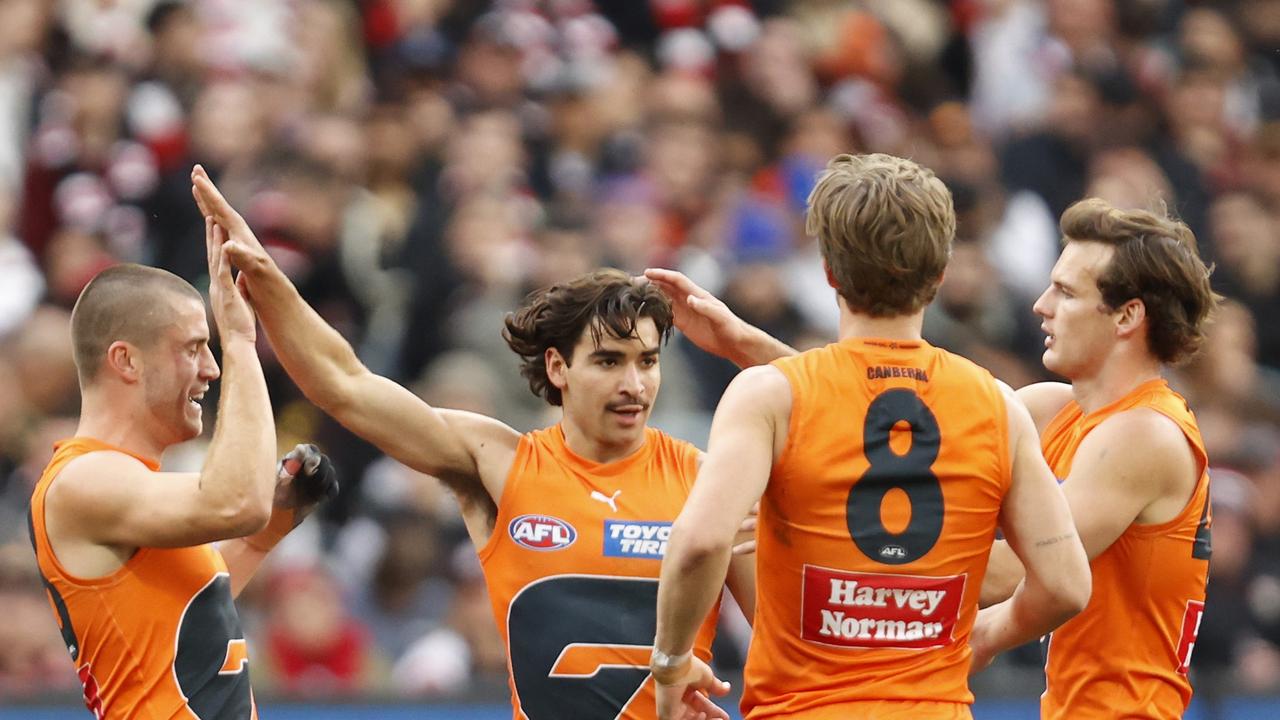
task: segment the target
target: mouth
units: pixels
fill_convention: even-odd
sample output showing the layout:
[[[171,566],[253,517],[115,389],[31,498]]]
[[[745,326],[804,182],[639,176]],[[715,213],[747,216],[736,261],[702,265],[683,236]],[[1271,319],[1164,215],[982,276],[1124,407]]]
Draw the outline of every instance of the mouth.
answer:
[[[196,408],[198,409],[202,409],[202,402],[207,391],[207,388],[188,396],[188,402]]]
[[[634,403],[608,405],[607,410],[616,416],[626,424],[633,424],[639,420],[648,408],[648,404]]]
[[[1054,343],[1055,339],[1055,336],[1046,326],[1042,325],[1040,330],[1045,333],[1046,336],[1044,342],[1044,346],[1047,348],[1051,347]]]

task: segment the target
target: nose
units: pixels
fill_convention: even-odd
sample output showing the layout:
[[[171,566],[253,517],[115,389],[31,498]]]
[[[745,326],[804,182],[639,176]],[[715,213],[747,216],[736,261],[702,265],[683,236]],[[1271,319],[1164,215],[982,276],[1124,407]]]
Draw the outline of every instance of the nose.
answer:
[[[1050,303],[1050,295],[1053,290],[1052,286],[1045,290],[1034,303],[1033,308],[1034,313],[1043,318],[1047,318],[1051,316]]]
[[[626,366],[620,381],[620,390],[624,393],[628,394],[636,398],[640,398],[643,393],[643,380],[642,375],[639,369],[633,362]]]
[[[213,381],[220,377],[220,369],[210,349],[207,346],[202,353],[202,363],[200,376],[207,381]]]

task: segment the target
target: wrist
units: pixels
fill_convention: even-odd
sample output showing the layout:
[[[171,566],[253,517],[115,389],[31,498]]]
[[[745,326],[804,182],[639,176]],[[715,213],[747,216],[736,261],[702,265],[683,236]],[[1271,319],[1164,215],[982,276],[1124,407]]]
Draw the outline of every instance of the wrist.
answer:
[[[268,552],[294,528],[294,511],[289,509],[275,508],[266,527],[258,532],[244,538],[245,542],[251,547],[264,553]]]
[[[655,646],[652,652],[650,662],[650,670],[656,682],[663,684],[672,684],[678,681],[687,671],[692,661],[693,655],[692,648],[682,653],[674,655],[662,652]]]

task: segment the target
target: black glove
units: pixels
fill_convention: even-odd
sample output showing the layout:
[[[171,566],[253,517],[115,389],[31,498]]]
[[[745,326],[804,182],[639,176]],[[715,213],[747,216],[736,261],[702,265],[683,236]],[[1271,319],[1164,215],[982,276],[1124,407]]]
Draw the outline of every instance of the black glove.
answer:
[[[277,508],[293,510],[295,527],[321,503],[336,496],[340,490],[336,469],[329,457],[321,452],[314,444],[299,444],[280,460],[277,470],[277,482],[274,504]]]

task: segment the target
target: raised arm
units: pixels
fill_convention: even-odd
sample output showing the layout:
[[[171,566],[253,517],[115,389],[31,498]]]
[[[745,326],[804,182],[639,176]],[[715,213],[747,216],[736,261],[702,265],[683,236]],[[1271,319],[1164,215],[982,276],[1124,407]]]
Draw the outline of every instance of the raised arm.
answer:
[[[310,307],[256,238],[242,217],[233,209],[201,169],[197,168],[194,190],[202,208],[230,229],[231,237],[227,247],[228,256],[241,272],[239,282],[257,311],[268,338],[287,373],[310,400],[356,434],[374,444],[386,454],[412,468],[438,478],[459,492],[473,494],[481,489],[493,499],[498,499],[519,435],[501,422],[471,413],[438,411],[392,380],[374,374],[362,364],[348,342]]]
[[[729,360],[742,368],[766,364],[776,359],[797,354],[796,350],[737,317],[723,302],[678,271],[663,269],[647,269],[644,276],[661,290],[671,300],[676,327],[697,346],[707,352]]]
[[[1011,391],[1006,392],[1012,460],[1012,480],[1001,511],[1001,524],[1011,549],[1025,569],[1025,576],[1016,586],[1008,600],[981,611],[970,640],[974,655],[972,669],[981,670],[998,653],[1042,636],[1081,611],[1086,605],[1091,593],[1091,572],[1067,503],[1041,453],[1036,432],[1030,414]]]
[[[275,482],[275,437],[274,421],[263,374],[255,348],[255,326],[252,311],[234,285],[225,252],[226,233],[220,225],[206,219],[206,238],[210,277],[210,306],[221,336],[223,356],[222,386],[217,423],[201,473],[157,473],[136,459],[119,452],[92,452],[69,463],[49,490],[46,518],[53,543],[82,541],[125,549],[140,547],[182,547],[250,534],[261,530],[269,519]]]

